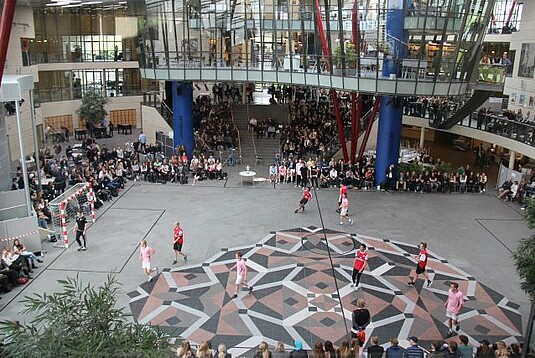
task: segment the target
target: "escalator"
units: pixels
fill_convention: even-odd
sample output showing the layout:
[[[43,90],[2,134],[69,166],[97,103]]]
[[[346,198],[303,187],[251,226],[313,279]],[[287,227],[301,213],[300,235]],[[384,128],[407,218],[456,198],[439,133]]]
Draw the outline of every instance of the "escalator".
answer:
[[[441,123],[430,122],[430,126],[435,128],[444,129],[448,129],[456,124],[461,121],[475,111],[487,101],[489,97],[501,95],[501,92],[497,92],[493,91],[476,89],[468,101],[451,116],[444,121],[440,122]]]

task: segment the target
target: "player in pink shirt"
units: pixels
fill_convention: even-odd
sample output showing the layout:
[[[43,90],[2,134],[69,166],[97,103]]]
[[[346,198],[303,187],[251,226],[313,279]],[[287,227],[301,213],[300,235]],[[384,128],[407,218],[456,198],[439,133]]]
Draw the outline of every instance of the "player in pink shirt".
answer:
[[[446,315],[448,319],[449,332],[447,336],[448,338],[453,336],[455,334],[453,331],[453,324],[455,324],[455,331],[458,332],[460,328],[460,324],[458,316],[463,305],[464,301],[463,293],[458,289],[458,283],[454,282],[450,282],[450,288],[448,292],[448,298],[444,305],[446,308]]]
[[[148,282],[152,281],[153,276],[151,276],[152,271],[153,272],[157,272],[155,273],[158,274],[158,268],[156,267],[152,268],[151,265],[151,258],[152,256],[155,252],[155,250],[148,246],[147,242],[144,238],[141,242],[140,249],[140,255],[139,257],[142,262],[142,268],[144,272],[148,277]]]
[[[241,251],[236,253],[236,264],[231,267],[229,271],[232,271],[235,267],[237,270],[237,277],[235,283],[235,292],[232,298],[237,298],[240,287],[242,284],[249,289],[249,295],[253,290],[253,286],[247,285],[247,268],[245,260],[242,257],[243,255]]]

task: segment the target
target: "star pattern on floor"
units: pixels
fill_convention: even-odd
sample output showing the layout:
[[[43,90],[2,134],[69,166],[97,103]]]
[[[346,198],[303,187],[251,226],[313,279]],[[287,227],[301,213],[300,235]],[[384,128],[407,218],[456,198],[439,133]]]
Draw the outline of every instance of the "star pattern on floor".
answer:
[[[403,345],[407,336],[419,336],[421,346],[428,347],[431,341],[445,337],[448,331],[444,306],[450,282],[458,282],[466,300],[460,314],[461,328],[459,334],[467,335],[473,344],[484,338],[492,342],[502,340],[509,344],[522,339],[522,318],[518,310],[519,306],[433,252],[428,250],[428,272],[434,283],[428,288],[421,279],[412,288],[406,285],[408,276],[417,263],[411,256],[418,253],[417,243],[406,243],[313,227],[308,227],[272,232],[254,245],[224,248],[205,263],[165,269],[151,282],[145,282],[135,291],[129,293],[131,312],[139,323],[157,325],[171,334],[198,343],[209,340],[217,344],[221,342],[232,348],[233,354],[244,354],[263,341],[274,346],[279,340],[290,346],[295,339],[303,341],[305,348],[310,349],[316,340],[332,340],[337,346],[348,337],[346,331],[351,328],[351,316],[358,298],[364,298],[372,316],[372,322],[366,330],[367,339],[375,334],[385,343],[396,336]],[[239,293],[238,298],[232,300],[236,272],[228,270],[235,262],[235,254],[240,250],[247,260],[249,284],[255,287],[251,295],[245,290]],[[358,289],[351,287],[351,274],[355,252],[361,242],[368,246],[368,264]]]

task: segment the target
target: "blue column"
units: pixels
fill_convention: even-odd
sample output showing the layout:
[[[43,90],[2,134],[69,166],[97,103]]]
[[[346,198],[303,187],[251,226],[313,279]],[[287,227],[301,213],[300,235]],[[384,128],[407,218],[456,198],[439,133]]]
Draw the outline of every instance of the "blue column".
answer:
[[[390,164],[395,164],[397,169],[401,137],[401,133],[403,110],[402,106],[403,102],[402,97],[390,96],[384,96],[381,98],[376,150],[375,174],[376,186],[385,180],[386,171]],[[382,75],[390,79],[391,75],[400,76],[401,63],[402,59],[406,57],[407,49],[407,37],[404,30],[403,21],[403,2],[398,0],[388,0],[387,5],[386,27],[385,42],[388,49],[389,55],[384,57]]]
[[[193,152],[194,144],[193,117],[193,113],[192,109],[193,103],[193,87],[191,82],[182,82],[172,81],[172,92],[173,100],[172,102],[173,118],[174,146],[183,145],[186,149],[186,153],[190,158]]]

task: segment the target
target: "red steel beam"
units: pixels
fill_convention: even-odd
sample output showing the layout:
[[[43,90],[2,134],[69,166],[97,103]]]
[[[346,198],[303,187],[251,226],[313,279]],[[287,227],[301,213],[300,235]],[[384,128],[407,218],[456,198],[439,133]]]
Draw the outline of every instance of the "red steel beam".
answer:
[[[506,22],[505,23],[508,27],[513,14],[514,8],[516,5],[516,0],[513,0],[512,5],[509,11]]]
[[[352,92],[352,130],[351,153],[351,163],[355,163],[357,145],[360,132],[360,124],[362,109],[362,96]],[[353,113],[355,114],[353,119]]]
[[[2,15],[0,22],[0,87],[3,75],[7,54],[10,36],[13,24],[14,14],[15,10],[16,0],[4,0]]]
[[[358,160],[360,161],[361,160],[364,153],[364,151],[368,141],[372,126],[378,111],[381,97],[379,96],[375,96],[375,100],[371,115],[365,132],[364,135],[363,141],[360,148],[359,153]]]
[[[324,58],[326,62],[326,67],[329,72],[331,72],[330,65],[331,61],[330,60],[330,54],[325,34],[321,17],[321,8],[320,10],[319,0],[315,0],[316,20],[317,20],[318,32],[320,39],[320,43],[321,45]],[[327,59],[325,59],[326,56]]]
[[[339,103],[337,95],[337,91],[335,89],[331,89],[331,96],[333,103],[336,120],[339,134],[339,137],[342,149],[344,161],[346,164],[349,160],[346,141],[345,136],[343,130],[343,125],[340,113]]]

